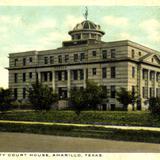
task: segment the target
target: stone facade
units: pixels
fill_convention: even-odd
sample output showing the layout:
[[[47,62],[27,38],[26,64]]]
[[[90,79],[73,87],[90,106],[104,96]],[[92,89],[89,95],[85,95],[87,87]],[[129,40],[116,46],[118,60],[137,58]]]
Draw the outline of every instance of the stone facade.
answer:
[[[64,42],[63,43],[62,47],[53,50],[33,51],[14,53],[9,54],[9,86],[13,91],[15,98],[23,101],[27,100],[27,93],[26,91],[36,79],[52,88],[54,92],[58,93],[60,99],[64,99],[70,96],[70,89],[74,87],[86,87],[86,80],[92,80],[96,82],[100,85],[106,86],[109,97],[109,104],[103,104],[103,109],[110,109],[114,110],[115,107],[121,107],[121,106],[115,97],[115,91],[119,90],[122,87],[133,92],[137,92],[139,96],[139,104],[136,108],[140,110],[148,107],[146,100],[150,97],[160,96],[160,52],[154,50],[136,43],[128,40],[109,42],[104,42],[100,40],[104,33],[99,26],[87,20],[75,26],[73,30],[68,33],[72,36],[72,40]]]

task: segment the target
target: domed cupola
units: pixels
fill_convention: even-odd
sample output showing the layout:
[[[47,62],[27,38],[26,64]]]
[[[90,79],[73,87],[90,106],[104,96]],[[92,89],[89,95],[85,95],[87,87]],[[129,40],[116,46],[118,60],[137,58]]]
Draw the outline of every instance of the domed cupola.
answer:
[[[96,25],[96,24],[88,20],[87,19],[88,14],[88,10],[86,10],[85,17],[86,20],[85,20],[82,22],[76,25],[73,29],[74,30],[72,30],[68,32],[69,34],[72,38],[72,40],[83,40],[92,39],[100,41],[102,36],[106,33],[102,31],[100,27],[100,25]]]

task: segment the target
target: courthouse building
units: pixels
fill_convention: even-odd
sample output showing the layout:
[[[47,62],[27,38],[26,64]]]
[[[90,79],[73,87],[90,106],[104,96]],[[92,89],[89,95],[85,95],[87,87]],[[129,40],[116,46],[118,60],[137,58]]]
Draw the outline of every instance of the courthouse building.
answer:
[[[105,42],[101,40],[105,32],[101,30],[100,26],[86,19],[82,22],[78,24],[70,31],[67,33],[71,36],[71,40],[62,42],[62,46],[56,49],[36,51],[37,50],[14,53],[9,54],[9,86],[13,91],[15,99],[22,101],[27,101],[27,90],[36,79],[52,88],[54,92],[58,93],[59,99],[63,100],[70,96],[70,88],[85,88],[87,79],[97,82],[97,84],[101,85],[107,88],[107,92],[109,97],[109,102],[102,105],[102,109],[105,110],[109,109],[114,110],[115,107],[122,107],[116,99],[116,91],[123,87],[132,92],[136,92],[139,95],[137,109],[139,110],[147,108],[146,100],[151,97],[160,96],[160,52],[128,40]]]

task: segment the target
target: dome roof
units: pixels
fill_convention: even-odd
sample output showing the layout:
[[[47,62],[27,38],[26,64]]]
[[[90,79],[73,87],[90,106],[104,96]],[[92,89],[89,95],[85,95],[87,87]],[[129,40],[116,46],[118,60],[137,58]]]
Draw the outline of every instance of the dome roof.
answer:
[[[88,20],[86,20],[76,25],[73,29],[73,31],[78,30],[100,30],[100,26],[95,24],[92,22]]]

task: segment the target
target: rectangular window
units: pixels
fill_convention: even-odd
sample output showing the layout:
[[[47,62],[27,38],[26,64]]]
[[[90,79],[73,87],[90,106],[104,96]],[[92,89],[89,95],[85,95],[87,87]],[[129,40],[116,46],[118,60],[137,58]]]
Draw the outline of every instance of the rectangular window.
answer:
[[[81,68],[80,73],[80,80],[83,80],[84,78],[84,72]]]
[[[29,62],[32,63],[32,57],[29,57]]]
[[[150,86],[150,98],[153,97],[154,97],[154,88],[151,88]]]
[[[19,59],[15,59],[14,62],[14,66],[17,66],[18,60]]]
[[[65,55],[65,62],[66,64],[69,60],[69,55]]]
[[[96,75],[96,68],[92,68],[92,75]]]
[[[116,71],[115,67],[111,67],[111,78],[115,78],[116,76]]]
[[[14,82],[17,83],[18,81],[18,74],[16,73],[14,73]]]
[[[135,76],[135,67],[132,67],[132,78],[136,77]]]
[[[58,62],[61,63],[62,63],[62,55],[59,55],[58,58]]]
[[[54,64],[54,56],[50,56],[50,64]]]
[[[135,58],[135,53],[134,49],[132,49],[131,54],[132,54],[132,58]]]
[[[111,49],[111,58],[115,58],[116,50],[115,49]]]
[[[64,71],[64,80],[67,80],[68,79],[67,72],[68,71]]]
[[[26,64],[26,58],[23,58],[23,66],[27,65]]]
[[[80,61],[83,61],[85,58],[85,53],[80,53]]]
[[[107,50],[102,50],[102,57],[103,59],[107,59]]]
[[[143,98],[146,98],[144,99],[148,98],[148,88],[147,87],[143,87],[143,92],[142,90],[143,94]]]
[[[135,95],[135,86],[132,86],[132,95]]]
[[[44,57],[44,64],[48,64],[48,57]]]
[[[78,54],[74,54],[74,62],[77,62],[78,60]]]
[[[73,70],[73,80],[78,80],[78,70]]]
[[[44,78],[45,83],[48,79],[48,75],[47,72],[43,72]]]
[[[146,80],[148,79],[148,71],[145,69],[144,68],[142,73],[143,75],[143,79]]]
[[[102,69],[102,78],[106,78],[107,77],[107,73],[106,70],[107,72],[106,67],[105,67],[103,68]]]
[[[60,71],[58,71],[56,72],[58,77],[58,81],[61,81],[62,79],[62,72]]]
[[[26,88],[23,88],[23,99],[27,98],[26,97]]]
[[[88,79],[88,69],[86,69],[86,79]]]
[[[27,81],[26,80],[26,73],[23,73],[23,82]]]
[[[111,86],[111,98],[115,98],[115,86]]]
[[[51,71],[50,73],[49,71],[49,80],[52,81],[53,76]]]
[[[96,51],[92,51],[92,56],[96,57],[94,56],[96,56]]]
[[[158,82],[159,73],[156,73],[156,81]]]
[[[32,72],[29,72],[29,78],[32,79]]]
[[[154,72],[152,70],[150,73],[150,80],[153,81],[154,79]]]
[[[14,91],[14,99],[16,100],[18,96],[18,89],[16,88],[15,87],[13,93]]]

